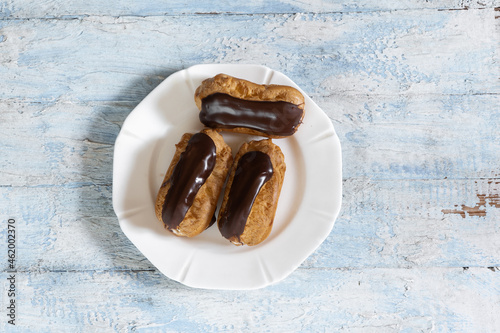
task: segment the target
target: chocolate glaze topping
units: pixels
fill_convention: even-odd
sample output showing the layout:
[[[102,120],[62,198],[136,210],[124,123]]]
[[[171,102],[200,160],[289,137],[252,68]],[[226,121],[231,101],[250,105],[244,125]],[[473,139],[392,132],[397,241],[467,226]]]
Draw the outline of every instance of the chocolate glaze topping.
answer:
[[[273,167],[270,159],[268,155],[259,151],[252,151],[246,153],[239,159],[231,187],[228,200],[219,222],[219,228],[221,233],[225,238],[229,239],[234,236],[239,238],[243,232],[249,215],[254,202],[263,185],[273,176]]]
[[[211,128],[221,128],[230,129],[238,127],[243,127],[248,128],[272,135],[285,136],[293,135],[301,121],[303,110],[293,103],[279,101],[275,102],[269,101],[252,101],[235,98],[226,94],[220,93],[216,93],[206,97],[202,101],[202,108],[199,116],[202,123]]]
[[[190,139],[185,150],[180,156],[180,158],[171,176],[168,181],[171,185],[167,193],[162,210],[162,219],[166,227],[171,230],[176,229],[184,218],[188,210],[192,205],[195,197],[201,187],[210,175],[215,165],[216,159],[216,148],[212,139],[207,135],[203,133],[196,133]]]

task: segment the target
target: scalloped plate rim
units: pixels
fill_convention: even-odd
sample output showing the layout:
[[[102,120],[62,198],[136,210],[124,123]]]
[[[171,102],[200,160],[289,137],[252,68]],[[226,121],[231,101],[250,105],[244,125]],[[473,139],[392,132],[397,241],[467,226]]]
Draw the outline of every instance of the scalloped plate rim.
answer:
[[[166,276],[185,285],[195,288],[241,290],[256,289],[264,287],[282,280],[290,274],[321,245],[330,233],[341,208],[342,192],[342,175],[341,146],[332,123],[326,115],[296,84],[283,74],[261,65],[214,64],[200,64],[174,73],[169,76],[134,108],[125,121],[116,140],[113,164],[113,207],[118,218],[121,229],[136,247]],[[317,212],[313,209],[308,213],[317,213],[319,219],[326,220],[325,225],[318,226],[320,233],[306,237],[307,244],[291,258],[264,258],[265,250],[259,250],[260,245],[254,247],[257,251],[242,251],[241,258],[248,261],[249,265],[255,265],[260,273],[244,281],[227,280],[226,283],[215,281],[213,276],[210,281],[199,280],[195,277],[189,275],[190,267],[196,260],[196,252],[200,250],[194,245],[192,251],[185,255],[184,267],[181,260],[177,265],[182,269],[170,267],[168,263],[160,262],[155,254],[151,254],[151,250],[146,248],[144,241],[148,237],[155,238],[158,233],[158,225],[154,226],[156,233],[136,228],[130,221],[130,217],[124,215],[122,200],[133,193],[120,194],[122,184],[120,177],[121,170],[117,162],[121,157],[123,141],[130,140],[138,140],[145,139],[129,128],[134,126],[132,119],[140,118],[140,114],[144,109],[148,109],[148,104],[167,90],[174,87],[169,87],[178,77],[187,76],[186,85],[192,85],[193,74],[208,73],[216,74],[221,72],[247,79],[250,75],[244,74],[256,70],[264,71],[266,76],[261,81],[269,80],[274,83],[273,79],[286,81],[278,84],[289,84],[299,89],[306,99],[306,117],[310,111],[314,116],[311,120],[321,123],[321,127],[325,126],[325,130],[318,135],[302,138],[300,134],[303,127],[308,125],[304,122],[295,135],[300,146],[319,142],[329,149],[319,158],[321,164],[328,165],[330,170],[334,171],[328,180],[335,188],[318,191],[332,197],[328,206],[319,208]],[[297,234],[300,230],[298,223],[293,220],[291,225],[284,226],[284,234],[289,230],[293,230]],[[281,261],[289,261],[285,267],[273,272],[273,268]],[[309,193],[308,202],[313,207],[316,203]],[[166,237],[166,242],[174,243],[176,241]],[[303,208],[299,207],[298,213],[304,214]],[[279,244],[286,249],[287,244]],[[290,231],[287,237],[294,237],[294,234],[290,235]],[[278,234],[277,239],[283,234]],[[272,245],[267,248],[272,249]]]

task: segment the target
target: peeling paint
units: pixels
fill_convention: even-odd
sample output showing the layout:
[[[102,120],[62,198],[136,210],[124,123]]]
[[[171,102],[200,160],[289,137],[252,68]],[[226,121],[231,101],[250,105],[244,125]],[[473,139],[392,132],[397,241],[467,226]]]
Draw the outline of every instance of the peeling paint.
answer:
[[[444,209],[441,211],[445,214],[457,214],[463,217],[461,218],[466,218],[466,214],[470,217],[485,217],[487,213],[486,208],[488,204],[491,207],[500,208],[500,195],[496,193],[492,194],[477,194],[478,201],[475,206],[471,207],[463,204],[461,205],[461,209]],[[491,180],[489,183],[492,184]]]
[[[19,256],[17,260],[21,330],[39,332],[48,330],[80,332],[141,330],[154,332],[195,331],[337,331],[400,332],[495,331],[500,327],[499,307],[500,209],[498,164],[500,123],[498,111],[498,24],[499,8],[492,9],[493,0],[373,1],[366,0],[312,1],[275,0],[240,3],[203,1],[187,5],[185,1],[171,0],[169,4],[128,0],[117,1],[0,0],[0,151],[0,211],[17,218]],[[111,205],[113,143],[125,117],[147,94],[172,73],[196,63],[260,63],[289,75],[327,114],[341,140],[343,150],[344,204],[330,237],[286,280],[264,289],[246,292],[195,290],[169,280],[154,268],[122,233]],[[2,320],[0,331],[5,331],[6,320]]]

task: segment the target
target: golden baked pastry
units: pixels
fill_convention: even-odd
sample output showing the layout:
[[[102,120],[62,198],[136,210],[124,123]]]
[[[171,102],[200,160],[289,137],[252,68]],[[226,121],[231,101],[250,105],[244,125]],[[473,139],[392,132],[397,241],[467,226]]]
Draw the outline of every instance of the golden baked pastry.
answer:
[[[155,210],[158,220],[164,224],[165,228],[178,236],[192,237],[199,234],[215,222],[215,215],[216,205],[232,161],[231,149],[224,141],[222,137],[216,130],[207,129],[195,134],[185,133],[176,147],[176,151],[159,190],[156,201]]]
[[[285,160],[280,148],[269,139],[258,141],[252,141],[241,146],[234,160],[224,194],[223,200],[218,219],[218,226],[222,235],[236,245],[257,245],[267,238],[271,231],[286,168]]]
[[[200,112],[200,120],[205,126],[222,130],[255,135],[259,135],[274,138],[286,137],[294,134],[302,122],[305,104],[304,97],[298,90],[292,87],[283,85],[263,85],[237,78],[224,74],[219,74],[214,77],[204,80],[195,93],[195,102]]]

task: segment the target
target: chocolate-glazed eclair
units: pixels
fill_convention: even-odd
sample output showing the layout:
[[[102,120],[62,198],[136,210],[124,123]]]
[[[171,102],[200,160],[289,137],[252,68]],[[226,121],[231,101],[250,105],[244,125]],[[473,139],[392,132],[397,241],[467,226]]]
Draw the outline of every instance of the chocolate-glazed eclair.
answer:
[[[222,235],[236,245],[257,245],[267,238],[271,231],[286,168],[284,157],[280,148],[269,139],[258,141],[253,141],[243,144],[237,154],[232,166],[218,218],[218,226]]]
[[[262,85],[223,74],[219,74],[214,77],[204,80],[195,93],[195,101],[200,112],[199,117],[201,122],[207,127],[248,134],[265,136],[272,138],[279,138],[293,135],[300,125],[304,116],[304,96],[295,88],[282,85]]]
[[[232,161],[231,149],[224,141],[222,137],[216,130],[207,129],[195,134],[185,133],[176,147],[176,151],[158,193],[155,208],[157,219],[163,223],[165,228],[178,236],[185,236],[189,237],[196,236],[215,222],[215,215],[216,205]]]

